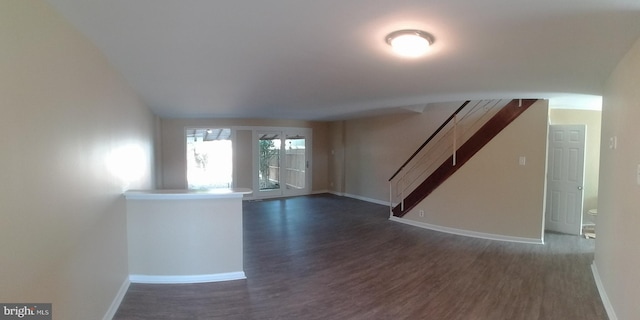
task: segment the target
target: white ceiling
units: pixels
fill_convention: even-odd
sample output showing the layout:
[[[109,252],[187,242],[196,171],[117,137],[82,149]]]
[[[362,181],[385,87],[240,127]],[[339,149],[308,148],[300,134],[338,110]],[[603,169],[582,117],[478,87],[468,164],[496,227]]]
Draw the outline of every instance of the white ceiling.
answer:
[[[392,111],[400,107],[483,98],[587,98],[601,95],[604,82],[617,63],[640,35],[640,0],[416,0],[266,0],[47,0],[50,4],[96,44],[154,112],[164,117],[227,117],[323,120],[340,119]],[[383,38],[392,31],[406,28],[422,29],[433,34],[437,40],[428,55],[418,59],[405,59],[394,56]]]

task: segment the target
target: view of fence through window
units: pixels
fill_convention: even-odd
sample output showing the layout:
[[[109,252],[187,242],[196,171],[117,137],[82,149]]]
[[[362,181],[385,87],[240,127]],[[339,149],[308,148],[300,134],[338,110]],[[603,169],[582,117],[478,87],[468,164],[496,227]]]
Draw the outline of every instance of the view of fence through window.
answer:
[[[189,189],[199,189],[232,188],[232,150],[231,129],[227,128],[219,128],[215,129],[207,128],[200,128],[196,129],[186,129],[186,136],[187,180]]]
[[[301,189],[305,188],[306,180],[305,176],[306,164],[305,145],[306,141],[304,137],[294,136],[287,136],[285,147],[286,161],[285,165],[286,171],[286,178],[285,178],[288,188]]]
[[[281,182],[285,183],[284,187],[288,189],[304,189],[306,181],[305,175],[306,165],[306,150],[305,145],[306,141],[304,137],[296,135],[285,135],[284,146],[282,143],[282,137],[281,133],[258,133],[259,146],[259,190],[263,191],[281,189]]]
[[[259,186],[260,190],[265,190],[280,189],[280,148],[281,142],[279,134],[259,134]]]

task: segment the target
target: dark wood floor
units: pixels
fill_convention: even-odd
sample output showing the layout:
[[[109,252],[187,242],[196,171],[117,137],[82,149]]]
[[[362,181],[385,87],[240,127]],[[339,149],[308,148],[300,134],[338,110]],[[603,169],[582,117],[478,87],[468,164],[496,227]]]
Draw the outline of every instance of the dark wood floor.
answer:
[[[455,236],[388,221],[389,207],[327,194],[293,198],[245,202],[244,213],[245,280],[202,284],[178,285],[131,285],[114,319],[448,319],[548,319],[575,320],[607,319],[590,270],[595,242],[576,236],[546,234],[546,245],[517,244]]]

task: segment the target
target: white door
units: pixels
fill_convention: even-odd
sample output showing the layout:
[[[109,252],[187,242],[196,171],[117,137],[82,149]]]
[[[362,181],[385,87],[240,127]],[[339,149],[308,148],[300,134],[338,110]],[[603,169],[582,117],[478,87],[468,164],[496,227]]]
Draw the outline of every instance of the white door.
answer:
[[[580,235],[582,231],[583,193],[586,125],[550,125],[549,130],[548,167],[545,223],[547,230],[570,234]]]
[[[310,163],[311,155],[311,131],[306,129],[284,129],[280,130],[257,130],[254,135],[255,141],[256,158],[254,178],[254,195],[259,198],[309,194],[311,177]]]

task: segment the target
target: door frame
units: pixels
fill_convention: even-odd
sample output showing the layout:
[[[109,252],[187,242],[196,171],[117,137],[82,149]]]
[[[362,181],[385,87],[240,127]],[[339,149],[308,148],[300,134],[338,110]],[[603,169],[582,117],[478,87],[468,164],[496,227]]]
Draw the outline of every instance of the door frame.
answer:
[[[585,163],[586,157],[586,142],[587,128],[585,124],[549,124],[547,152],[547,161],[548,165],[546,183],[545,205],[544,224],[544,229],[547,230],[578,235],[582,235],[583,220],[584,212],[584,193],[585,173],[586,167]],[[580,127],[582,130],[582,154],[577,155],[578,162],[582,162],[582,166],[579,179],[577,182],[575,187],[579,190],[579,202],[578,207],[579,209],[578,224],[573,231],[561,230],[553,228],[549,228],[551,219],[550,218],[552,201],[551,196],[553,190],[551,186],[552,180],[550,176],[553,172],[552,168],[553,164],[552,141],[552,127]]]
[[[284,127],[251,127],[252,133],[252,161],[253,165],[252,174],[253,198],[267,198],[284,197],[311,194],[313,164],[312,161],[312,128]],[[269,133],[279,133],[282,140],[281,146],[284,146],[284,141],[287,135],[297,135],[305,137],[305,158],[306,162],[305,179],[305,188],[301,189],[292,189],[286,188],[286,183],[280,183],[280,188],[267,191],[260,191],[259,186],[259,161],[258,134],[262,132]],[[284,149],[281,149],[281,155],[284,155]],[[280,178],[281,182],[284,179]],[[281,163],[283,169],[284,167]]]

